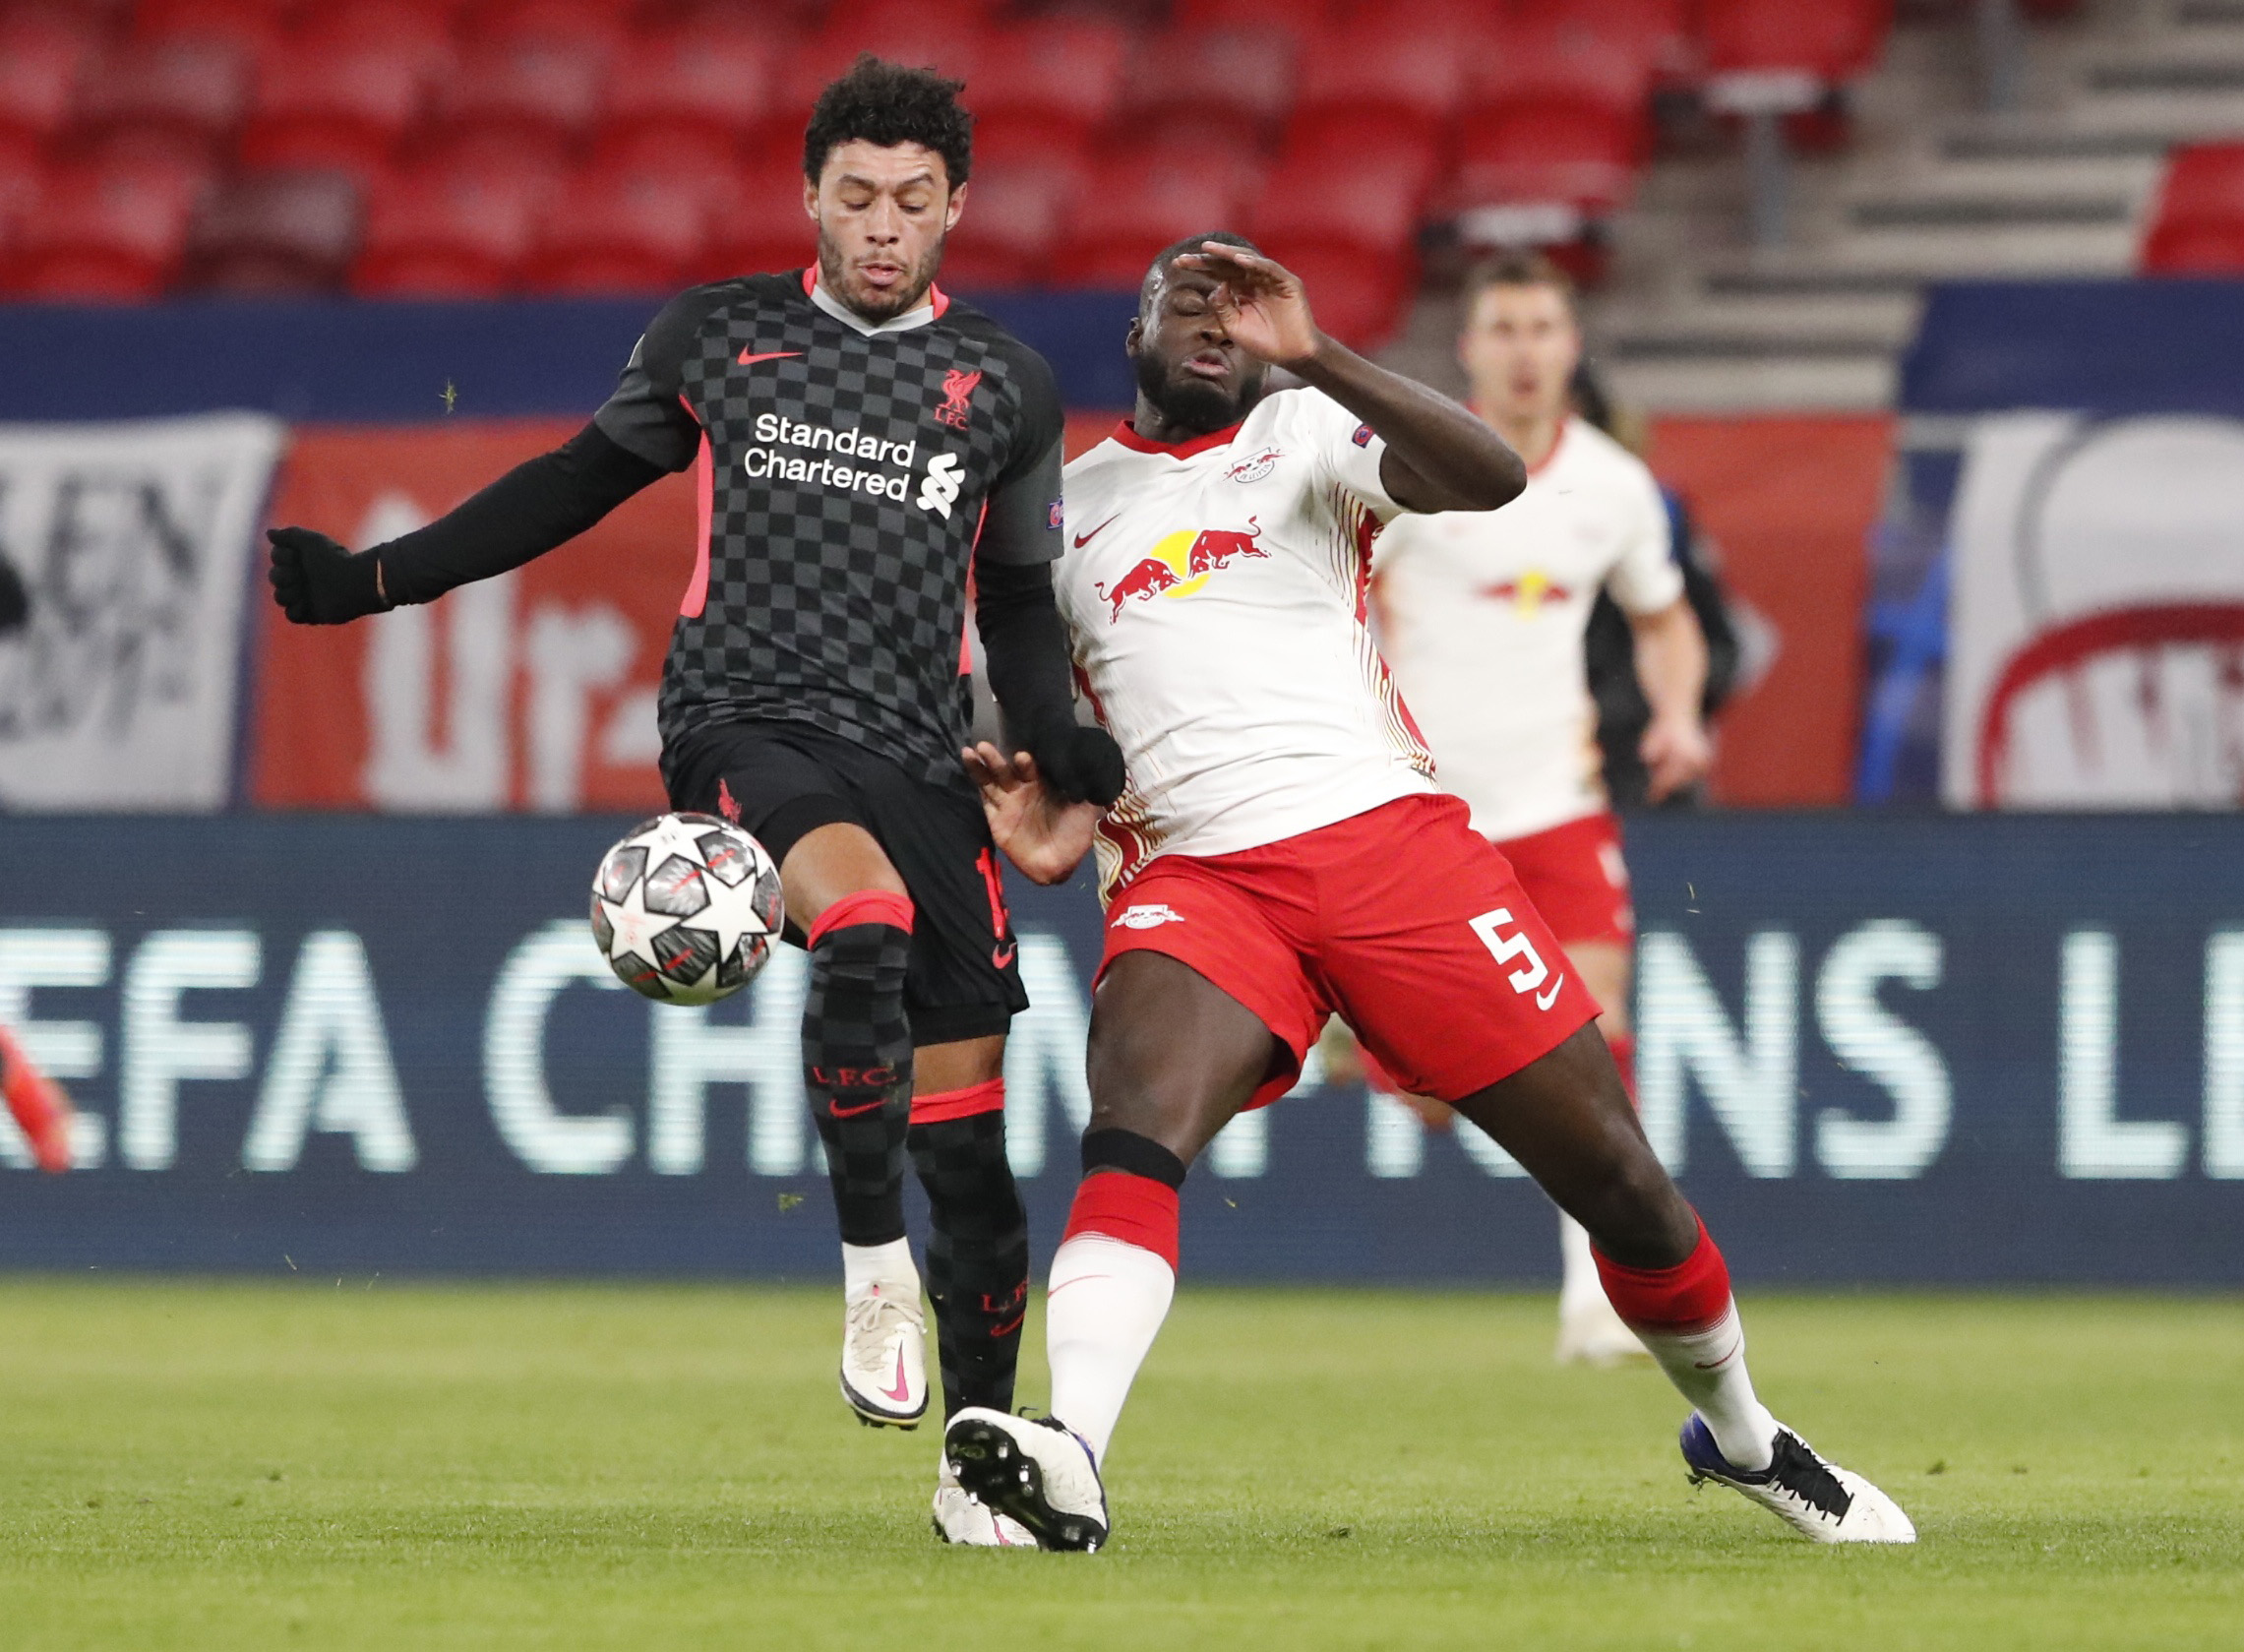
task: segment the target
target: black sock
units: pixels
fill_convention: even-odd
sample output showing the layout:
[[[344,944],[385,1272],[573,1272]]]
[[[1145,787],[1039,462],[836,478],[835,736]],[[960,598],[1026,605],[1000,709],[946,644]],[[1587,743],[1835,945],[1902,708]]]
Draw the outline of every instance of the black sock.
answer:
[[[911,933],[892,924],[866,921],[819,931],[814,939],[802,1035],[807,1092],[827,1156],[841,1238],[845,1244],[871,1247],[903,1238],[902,1177],[912,1083],[913,1049],[903,997]]]
[[[1004,1149],[1003,1112],[994,1110],[910,1127],[908,1146],[931,1204],[931,1230],[926,1250],[927,1282],[936,1319],[946,1416],[967,1405],[1011,1411],[1028,1276],[1027,1222]]]

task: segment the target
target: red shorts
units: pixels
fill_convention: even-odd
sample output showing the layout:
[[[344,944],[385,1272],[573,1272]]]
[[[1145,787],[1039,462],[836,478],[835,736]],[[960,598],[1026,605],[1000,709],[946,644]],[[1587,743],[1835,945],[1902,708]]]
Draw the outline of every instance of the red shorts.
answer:
[[[1629,877],[1622,856],[1620,821],[1608,811],[1572,820],[1548,829],[1496,843],[1539,911],[1563,946],[1599,941],[1633,947],[1634,929]]]
[[[1409,796],[1335,825],[1258,848],[1214,857],[1161,856],[1115,896],[1108,914],[1101,975],[1122,953],[1147,949],[1178,958],[1250,1010],[1285,1047],[1291,1064],[1259,1088],[1248,1106],[1262,1106],[1292,1089],[1306,1052],[1332,1012],[1341,1014],[1372,1056],[1410,1091],[1451,1101],[1465,1099],[1546,1055],[1600,1013],[1501,854],[1471,829],[1466,805],[1447,795]]]

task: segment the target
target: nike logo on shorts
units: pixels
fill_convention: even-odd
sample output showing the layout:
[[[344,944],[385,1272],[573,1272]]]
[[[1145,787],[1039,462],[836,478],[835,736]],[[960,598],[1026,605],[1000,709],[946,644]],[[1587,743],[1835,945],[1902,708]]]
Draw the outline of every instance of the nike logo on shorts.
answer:
[[[1535,995],[1535,1001],[1540,1010],[1547,1011],[1552,1007],[1566,977],[1561,973],[1552,983],[1547,993]]]

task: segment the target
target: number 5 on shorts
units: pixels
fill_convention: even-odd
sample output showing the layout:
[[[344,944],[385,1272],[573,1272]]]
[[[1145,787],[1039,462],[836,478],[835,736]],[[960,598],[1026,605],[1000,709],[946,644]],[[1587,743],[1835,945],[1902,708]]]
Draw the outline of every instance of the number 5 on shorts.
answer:
[[[1506,938],[1497,933],[1501,927],[1515,922],[1508,908],[1500,907],[1469,920],[1470,926],[1499,965],[1524,957],[1526,965],[1510,972],[1507,978],[1515,993],[1528,995],[1549,978],[1549,970],[1524,932]],[[1553,982],[1548,993],[1537,996],[1538,1009],[1547,1010],[1556,998],[1560,982]]]

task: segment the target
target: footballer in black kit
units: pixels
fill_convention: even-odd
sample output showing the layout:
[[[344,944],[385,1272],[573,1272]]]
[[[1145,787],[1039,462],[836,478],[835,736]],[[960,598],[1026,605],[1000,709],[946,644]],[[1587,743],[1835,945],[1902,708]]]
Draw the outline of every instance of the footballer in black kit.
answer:
[[[308,528],[272,531],[274,599],[296,623],[336,624],[506,572],[564,542],[668,472],[697,470],[700,523],[697,565],[672,635],[659,701],[663,773],[674,808],[726,816],[757,836],[781,866],[791,936],[811,952],[803,1038],[806,1087],[824,1145],[842,1233],[845,1279],[844,1397],[865,1421],[912,1427],[928,1404],[918,1277],[905,1237],[900,1183],[907,1153],[929,1193],[928,1284],[937,1318],[946,1409],[1010,1406],[1027,1274],[1026,1223],[1002,1148],[1002,1044],[1009,1017],[1025,1006],[991,830],[960,760],[970,724],[964,631],[970,578],[989,678],[1010,737],[1060,802],[1111,803],[1123,783],[1120,749],[1074,717],[1068,646],[1050,580],[1061,546],[1061,411],[1049,365],[996,323],[934,286],[943,237],[965,207],[971,125],[952,81],[865,57],[821,95],[805,138],[806,210],[819,229],[816,266],[691,288],[657,313],[593,421],[559,449],[524,463],[427,526],[358,554]],[[936,1496],[937,1528],[955,1541],[999,1543],[994,1517],[945,1478]]]

